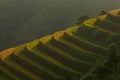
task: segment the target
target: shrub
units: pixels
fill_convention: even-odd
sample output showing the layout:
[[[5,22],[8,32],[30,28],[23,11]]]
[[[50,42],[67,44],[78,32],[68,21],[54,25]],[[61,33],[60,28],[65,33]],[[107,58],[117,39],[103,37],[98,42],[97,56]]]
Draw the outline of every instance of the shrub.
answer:
[[[90,18],[86,15],[82,15],[84,16],[80,16],[78,19],[78,21],[76,25],[80,25],[86,20]]]

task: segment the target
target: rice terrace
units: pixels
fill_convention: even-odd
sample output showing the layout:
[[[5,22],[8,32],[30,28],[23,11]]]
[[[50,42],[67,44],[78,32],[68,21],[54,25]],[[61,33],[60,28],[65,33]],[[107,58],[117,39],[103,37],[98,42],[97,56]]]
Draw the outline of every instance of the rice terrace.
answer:
[[[75,25],[64,30],[58,31],[53,34],[50,34],[30,42],[11,48],[4,50],[0,52],[0,80],[81,80],[82,76],[89,72],[93,65],[97,63],[98,62],[104,62],[108,57],[110,55],[109,52],[111,53],[112,56],[117,55],[113,45],[113,54],[110,50],[110,44],[117,45],[118,52],[119,54],[120,44],[120,9],[116,9],[105,13],[101,13],[98,17],[92,18],[87,18],[83,19],[84,17],[79,19],[78,24]],[[117,70],[117,79],[111,79],[111,80],[120,80],[120,65],[116,65],[119,66]],[[85,79],[88,80],[93,80],[91,79]],[[109,78],[105,80],[110,80]],[[97,79],[95,80],[99,80],[101,79]],[[76,77],[78,76],[79,78]]]

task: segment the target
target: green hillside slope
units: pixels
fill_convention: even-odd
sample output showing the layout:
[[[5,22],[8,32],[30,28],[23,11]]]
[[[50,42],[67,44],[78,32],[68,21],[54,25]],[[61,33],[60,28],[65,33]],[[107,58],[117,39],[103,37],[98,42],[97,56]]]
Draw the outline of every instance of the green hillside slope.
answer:
[[[5,50],[1,52],[0,53],[0,79],[3,80],[53,80],[67,80],[71,79],[74,75],[83,75],[88,71],[90,70],[92,64],[93,64],[97,61],[101,61],[107,57],[108,55],[108,48],[109,44],[113,43],[117,43],[120,42],[120,15],[120,11],[119,9],[117,10],[113,10],[104,15],[102,15],[96,18],[86,20],[80,25],[71,27],[65,30],[59,31],[53,34],[48,35],[36,40],[24,44],[16,47]]]

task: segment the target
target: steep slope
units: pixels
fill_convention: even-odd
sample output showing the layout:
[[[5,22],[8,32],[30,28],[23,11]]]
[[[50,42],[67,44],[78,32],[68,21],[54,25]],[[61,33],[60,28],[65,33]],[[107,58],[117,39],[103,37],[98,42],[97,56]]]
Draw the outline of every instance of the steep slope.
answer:
[[[120,28],[119,30],[120,24],[120,11],[119,9],[117,10],[113,10],[104,15],[102,15],[96,18],[86,20],[80,25],[71,27],[65,30],[59,31],[53,34],[51,34],[41,38],[25,44],[12,48],[0,52],[0,79],[5,80],[9,80],[7,79],[14,80],[63,80],[67,80],[74,76],[75,75],[81,75],[81,76],[87,72],[91,67],[91,65],[100,60],[100,61],[106,58],[108,52],[108,48],[109,44],[113,43],[117,43],[120,42],[120,32],[119,34]]]
[[[109,2],[105,0],[103,1],[99,0],[90,0],[92,1],[86,0],[46,0],[16,0],[0,0],[0,43],[2,46],[1,48],[0,46],[0,51],[4,49],[18,45],[35,39],[39,37],[41,37],[47,34],[52,33],[59,30],[67,28],[67,27],[72,25],[75,24],[78,17],[79,16],[85,14],[87,14],[91,16],[94,16],[102,10],[106,10],[107,11],[111,9],[118,8],[120,7],[120,0],[113,1],[109,1]],[[50,29],[49,30],[49,31],[46,30]],[[93,3],[98,3],[96,4]]]

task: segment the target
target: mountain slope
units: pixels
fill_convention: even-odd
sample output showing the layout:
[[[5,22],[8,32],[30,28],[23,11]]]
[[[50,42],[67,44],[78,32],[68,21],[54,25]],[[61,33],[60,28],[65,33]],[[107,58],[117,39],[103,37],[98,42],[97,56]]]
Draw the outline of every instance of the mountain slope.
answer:
[[[91,67],[91,65],[97,61],[105,59],[107,57],[108,49],[109,44],[113,43],[117,43],[120,42],[120,35],[119,31],[120,23],[120,11],[119,9],[117,10],[113,10],[104,15],[102,15],[96,18],[86,20],[80,25],[71,27],[65,30],[59,31],[53,34],[48,35],[36,40],[24,44],[16,47],[5,50],[1,52],[0,53],[0,78],[3,80],[9,80],[7,79],[16,80],[63,80],[67,80],[71,78],[75,75],[81,75],[81,76],[87,72]]]

